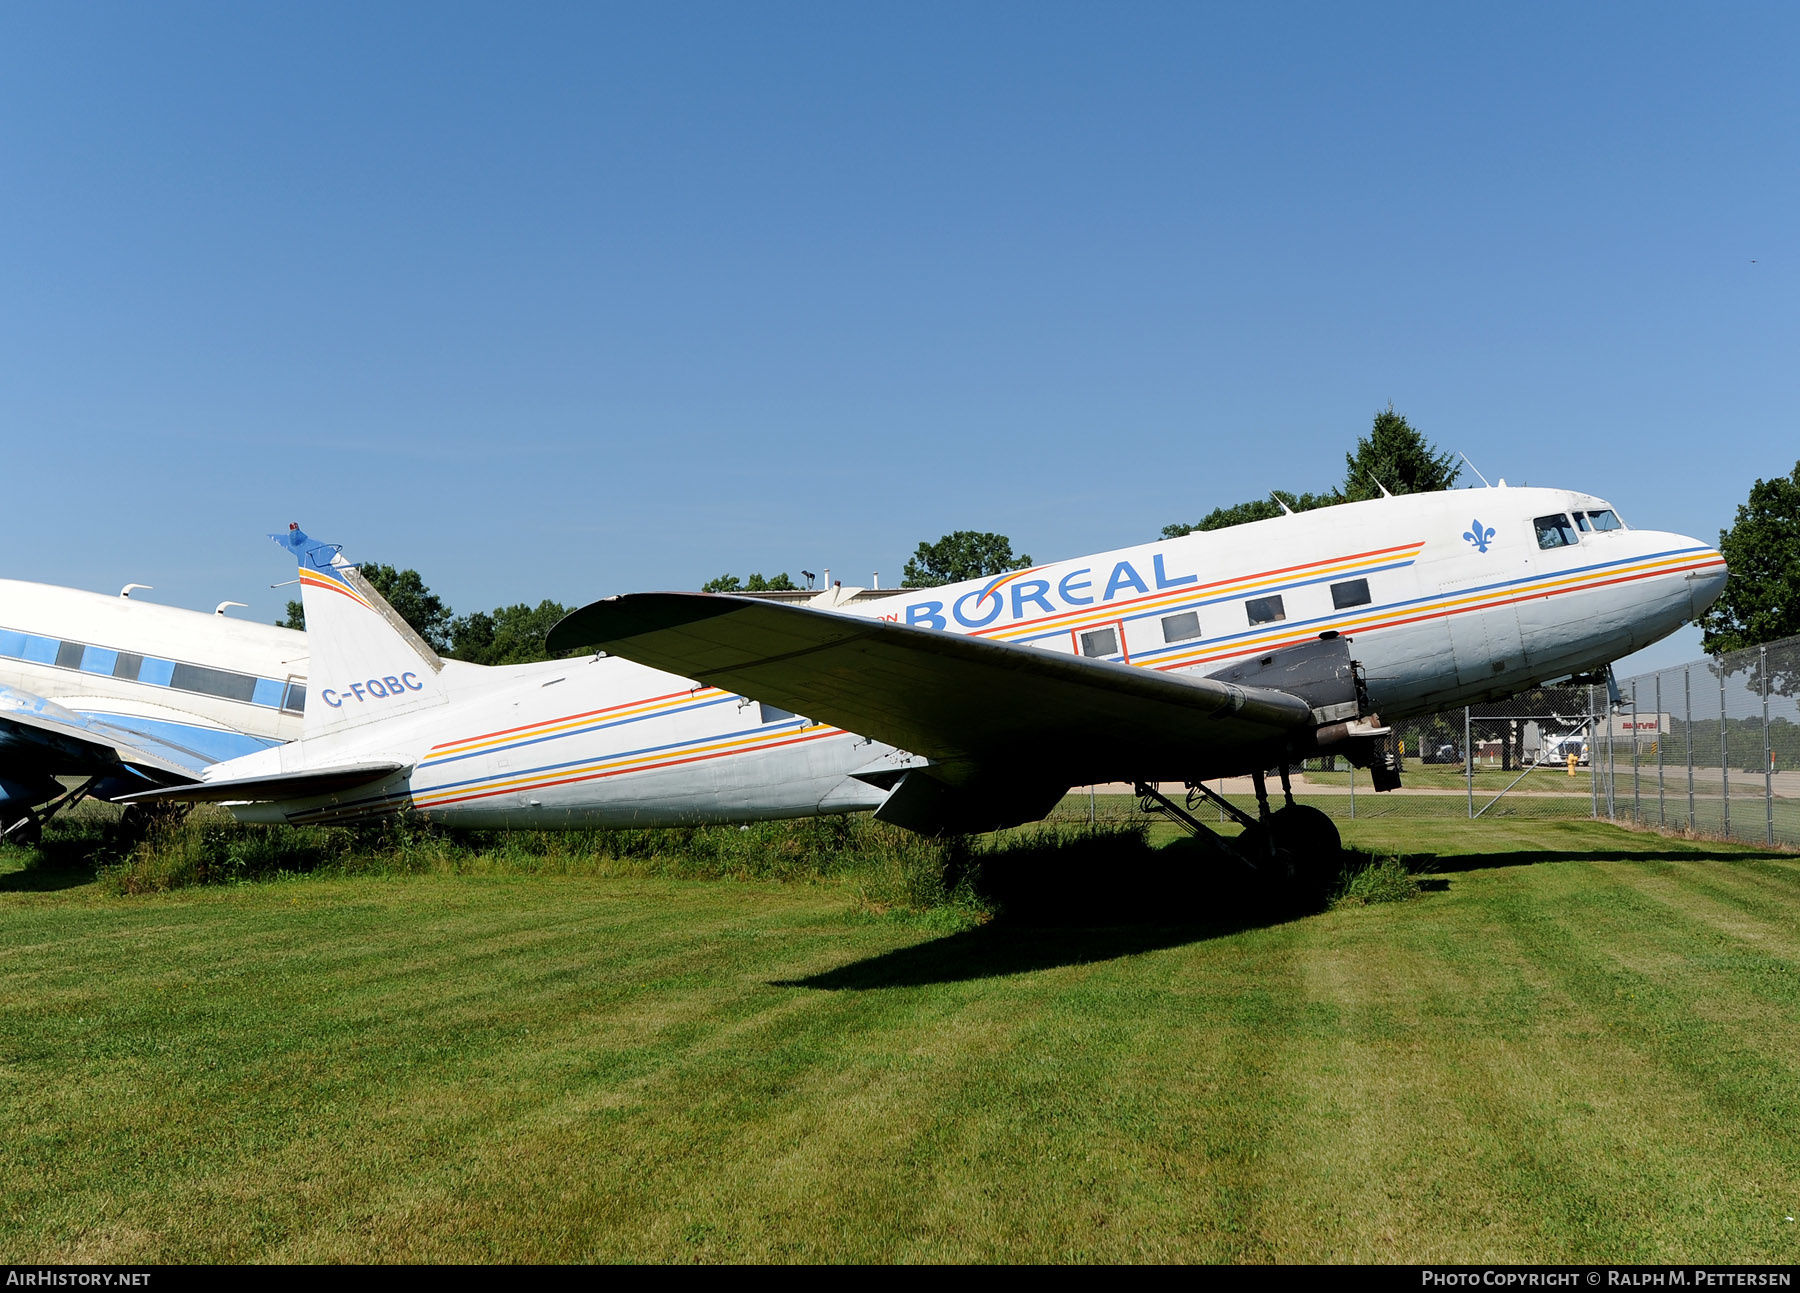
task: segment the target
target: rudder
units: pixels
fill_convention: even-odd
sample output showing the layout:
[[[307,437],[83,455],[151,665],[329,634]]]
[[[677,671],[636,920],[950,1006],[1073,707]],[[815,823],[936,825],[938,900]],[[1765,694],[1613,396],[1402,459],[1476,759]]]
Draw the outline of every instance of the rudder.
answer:
[[[298,564],[310,659],[303,737],[308,740],[439,705],[448,699],[439,657],[341,554],[340,546],[313,540],[293,524],[285,535],[269,536],[293,554]]]

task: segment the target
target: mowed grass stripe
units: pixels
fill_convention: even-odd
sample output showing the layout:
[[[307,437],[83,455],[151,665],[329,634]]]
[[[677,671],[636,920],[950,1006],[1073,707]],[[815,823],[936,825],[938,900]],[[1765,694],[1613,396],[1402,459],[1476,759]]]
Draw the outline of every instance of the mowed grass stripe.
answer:
[[[1216,918],[1087,930],[992,927],[948,936],[855,914],[841,891],[794,884],[548,878],[295,879],[152,899],[100,899],[87,890],[0,898],[0,1238],[21,1260],[388,1259],[1790,1260],[1799,1172],[1786,1132],[1796,1111],[1793,930],[1800,907],[1792,863],[1601,827],[1359,823],[1359,839],[1441,854],[1448,888],[1417,901],[1242,928]],[[1559,853],[1589,860],[1504,864]]]
[[[1584,1260],[1590,1252],[1619,1261],[1746,1260],[1772,1242],[1791,1252],[1792,1236],[1766,1202],[1796,1197],[1796,1159],[1780,1126],[1797,1111],[1790,1046],[1770,1032],[1747,1051],[1693,1011],[1696,989],[1692,952],[1708,937],[1699,922],[1649,902],[1619,878],[1632,870],[1623,863],[1579,863],[1544,871],[1498,873],[1492,881],[1519,956],[1553,976],[1554,986],[1538,1006],[1544,1024],[1528,1042],[1503,1034],[1471,1047],[1471,1054],[1494,1056],[1463,1097],[1508,1130],[1509,1153],[1533,1187],[1519,1195],[1528,1215],[1549,1221],[1537,1247],[1555,1259]]]

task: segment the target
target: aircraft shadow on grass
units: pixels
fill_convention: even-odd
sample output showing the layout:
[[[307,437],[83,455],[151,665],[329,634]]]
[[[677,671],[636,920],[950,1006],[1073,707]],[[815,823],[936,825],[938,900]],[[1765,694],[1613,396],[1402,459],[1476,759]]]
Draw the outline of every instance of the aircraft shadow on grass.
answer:
[[[128,852],[132,842],[121,835],[116,827],[109,825],[96,830],[91,828],[65,833],[50,832],[28,851],[20,849],[26,863],[19,869],[0,873],[0,893],[56,892],[93,883],[104,865]]]
[[[973,884],[979,896],[1000,915],[984,926],[797,979],[780,981],[773,986],[834,990],[917,986],[995,977],[1102,961],[1190,944],[1288,920],[1323,909],[1329,896],[1321,891],[1273,901],[1251,887],[1249,875],[1181,843],[1153,850],[1136,831],[1114,835],[1032,838],[983,856]]]
[[[1405,859],[1413,871],[1445,875],[1463,872],[1560,862],[1741,862],[1762,860],[1769,856],[1743,850],[1701,847],[1691,851],[1673,852],[1666,850],[1527,850],[1486,854],[1462,854],[1443,856],[1428,853],[1406,854]]]
[[[997,977],[1092,963],[1197,943],[1314,914],[1328,905],[1330,892],[1305,893],[1275,906],[1238,886],[1219,864],[1179,845],[1152,850],[1134,840],[1067,840],[1013,850],[990,859],[978,888],[1002,913],[988,925],[771,985],[831,991],[922,986]],[[1405,859],[1426,894],[1447,891],[1456,872],[1557,862],[1746,861],[1757,855],[1704,847],[1674,855],[1666,850],[1525,851],[1474,855],[1408,854]],[[1353,869],[1376,859],[1353,851],[1345,856]]]
[[[91,862],[61,864],[41,862],[21,869],[0,874],[0,893],[53,892],[73,888],[92,883],[97,878],[98,868]]]
[[[991,978],[1092,963],[1187,945],[1268,922],[1254,919],[1240,923],[1142,924],[1080,927],[1023,924],[1006,921],[885,953],[800,979],[775,981],[772,986],[805,988],[828,991],[912,987]]]

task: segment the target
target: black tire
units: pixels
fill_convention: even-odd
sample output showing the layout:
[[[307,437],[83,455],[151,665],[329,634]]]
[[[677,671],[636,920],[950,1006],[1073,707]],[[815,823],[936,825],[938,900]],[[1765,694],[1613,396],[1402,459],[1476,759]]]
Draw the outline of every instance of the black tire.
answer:
[[[41,841],[42,835],[41,825],[32,818],[18,819],[21,823],[4,836],[6,843],[22,847],[33,847]]]
[[[1340,834],[1332,818],[1322,810],[1314,806],[1298,804],[1282,808],[1272,815],[1270,821],[1277,847],[1289,852],[1302,855],[1323,854],[1335,859],[1342,849]]]
[[[1293,883],[1309,887],[1330,883],[1342,869],[1342,850],[1341,837],[1334,821],[1319,808],[1308,805],[1291,805],[1272,814],[1269,824],[1277,850],[1288,857]]]

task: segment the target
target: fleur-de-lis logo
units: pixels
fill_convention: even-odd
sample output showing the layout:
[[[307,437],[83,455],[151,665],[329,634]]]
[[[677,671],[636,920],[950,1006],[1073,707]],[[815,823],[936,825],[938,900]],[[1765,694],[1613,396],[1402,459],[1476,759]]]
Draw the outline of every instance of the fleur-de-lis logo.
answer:
[[[1461,536],[1475,545],[1477,551],[1483,553],[1487,551],[1495,532],[1494,527],[1484,527],[1478,519],[1472,519],[1472,528]]]

